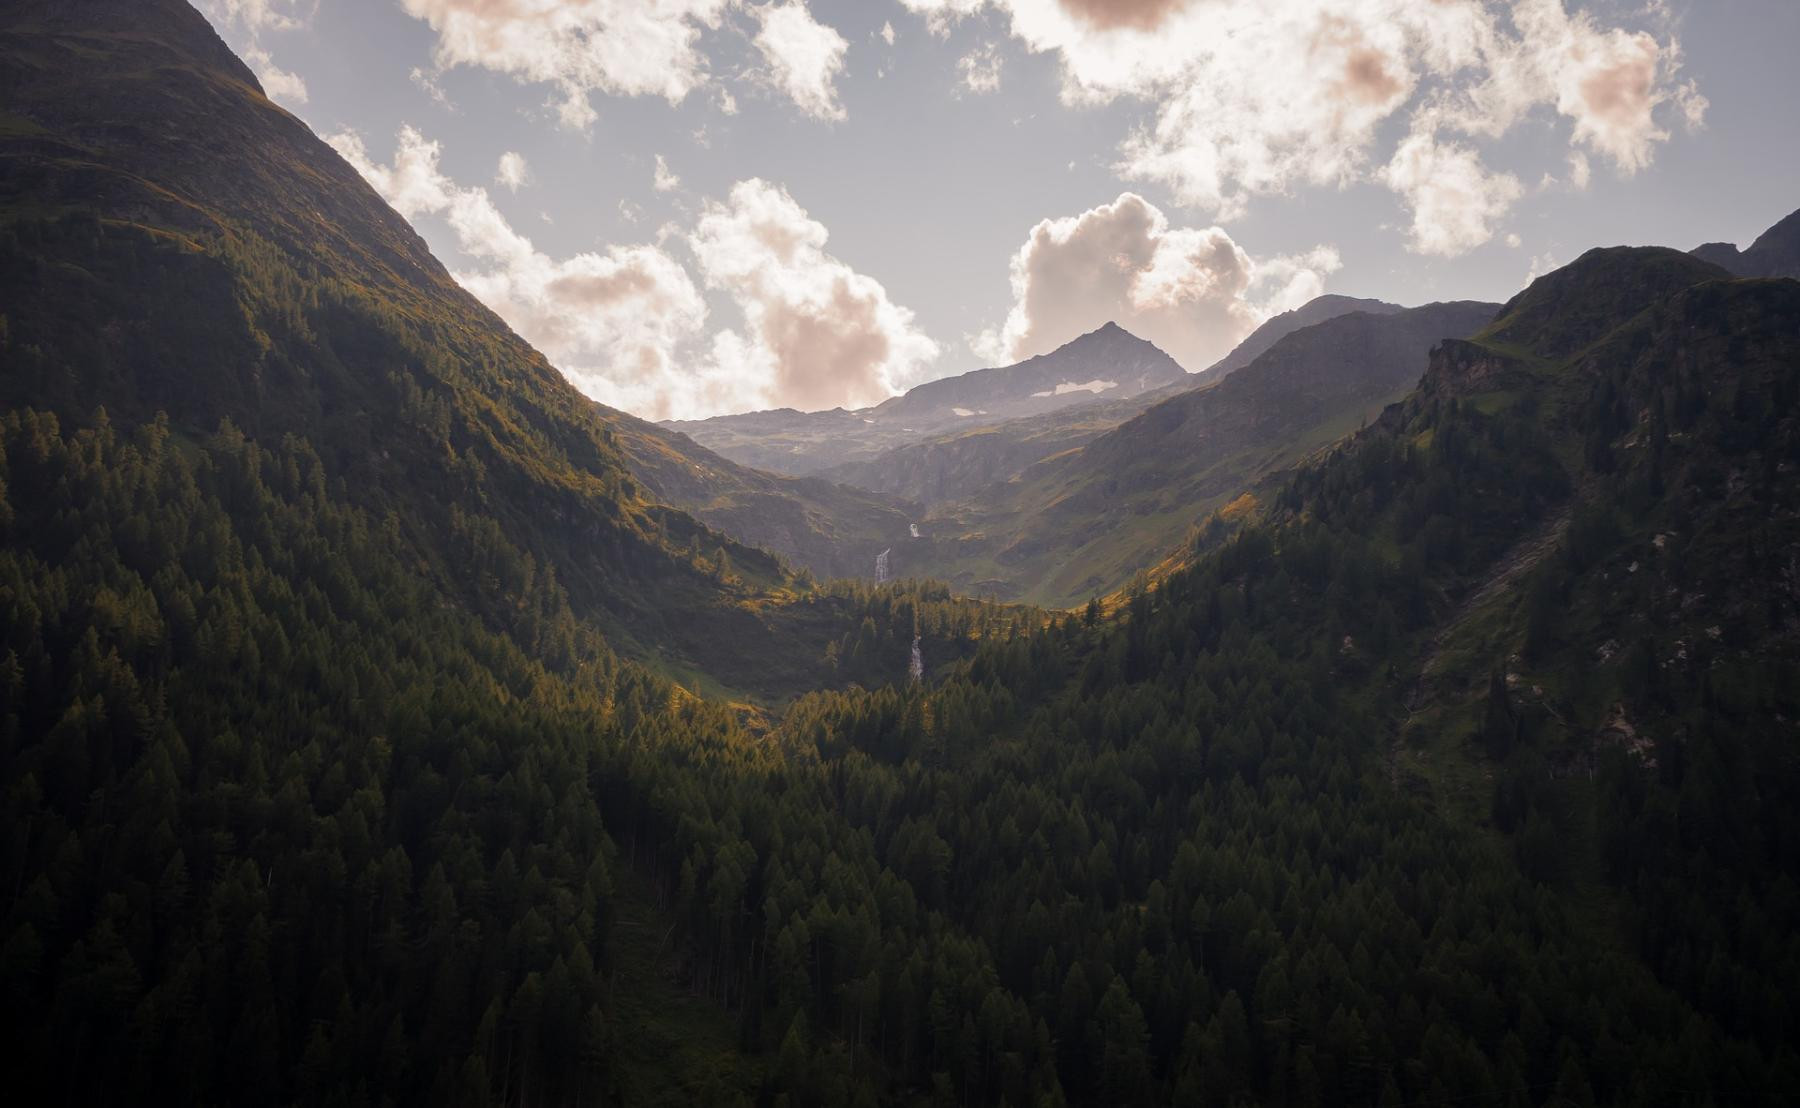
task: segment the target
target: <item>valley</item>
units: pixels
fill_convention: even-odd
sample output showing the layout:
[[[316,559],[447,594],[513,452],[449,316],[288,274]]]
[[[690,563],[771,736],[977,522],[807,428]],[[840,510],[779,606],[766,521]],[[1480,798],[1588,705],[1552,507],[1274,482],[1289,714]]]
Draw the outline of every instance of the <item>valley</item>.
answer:
[[[1699,1105],[1785,1103],[1800,1084],[1789,999],[1800,982],[1800,261],[1797,212],[1746,248],[1596,247],[1496,302],[1397,303],[1328,295],[1262,321],[1202,373],[1113,322],[1030,360],[934,381],[864,410],[776,410],[659,424],[595,402],[468,288],[355,168],[289,110],[186,0],[29,0],[0,6],[0,919],[6,1055],[20,1102],[245,1104]]]

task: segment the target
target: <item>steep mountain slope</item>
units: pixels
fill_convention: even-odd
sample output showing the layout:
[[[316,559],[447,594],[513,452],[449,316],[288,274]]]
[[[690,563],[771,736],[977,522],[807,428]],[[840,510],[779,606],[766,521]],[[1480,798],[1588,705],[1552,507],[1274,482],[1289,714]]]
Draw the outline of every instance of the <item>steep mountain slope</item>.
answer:
[[[633,476],[658,500],[683,510],[708,525],[748,545],[773,552],[819,579],[871,577],[877,554],[908,539],[910,522],[919,516],[917,507],[904,501],[814,477],[792,477],[759,471],[731,462],[678,433],[622,413],[610,413],[610,424]]]
[[[925,539],[904,548],[906,570],[949,580],[963,587],[1062,606],[1111,591],[1161,559],[1214,510],[1366,421],[1416,383],[1430,349],[1442,339],[1470,334],[1492,319],[1495,305],[1455,302],[1378,315],[1352,313],[1290,333],[1246,367],[1217,382],[1170,398],[1075,451],[1038,463],[1010,482],[988,487],[965,501],[937,506],[920,527]]]
[[[787,409],[664,423],[733,461],[778,473],[808,475],[851,462],[867,460],[884,451],[954,428],[975,427],[1020,417],[1061,411],[1096,399],[1124,400],[1187,380],[1181,367],[1156,347],[1110,323],[1047,354],[1008,366],[982,369],[924,384],[869,409],[804,413]]]
[[[1401,306],[1375,299],[1326,294],[1315,298],[1298,308],[1275,315],[1263,323],[1224,357],[1200,373],[1203,378],[1209,380],[1220,378],[1248,365],[1282,338],[1300,329],[1355,312],[1376,315],[1394,314],[1406,310]]]
[[[1509,451],[1547,450],[1554,506],[1508,534],[1508,552],[1448,591],[1444,616],[1415,663],[1396,675],[1406,710],[1397,723],[1394,775],[1451,818],[1490,825],[1505,836],[1528,875],[1588,905],[1590,923],[1614,933],[1667,987],[1770,1058],[1783,1056],[1779,993],[1800,977],[1800,960],[1768,937],[1792,932],[1795,900],[1752,891],[1784,886],[1800,854],[1794,819],[1800,683],[1800,502],[1792,476],[1800,462],[1800,281],[1738,280],[1688,266],[1672,250],[1596,251],[1520,295],[1489,332],[1439,350],[1417,396],[1368,437],[1400,449],[1442,448],[1443,429],[1427,429],[1429,410],[1491,413]],[[1469,542],[1471,522],[1419,505],[1411,522],[1451,551]],[[1334,526],[1360,528],[1365,502],[1329,517]],[[1324,477],[1295,489],[1290,509],[1330,481]],[[1620,287],[1644,290],[1642,300],[1618,297]]]
[[[86,424],[100,406],[126,428],[165,412],[178,435],[207,436],[225,421],[259,444],[304,437],[351,499],[396,520],[447,590],[477,587],[495,619],[508,608],[507,582],[447,556],[447,537],[475,527],[566,589],[577,614],[607,628],[615,645],[682,680],[776,699],[815,682],[829,635],[810,602],[797,604],[790,573],[746,535],[818,574],[869,573],[875,553],[907,534],[907,512],[863,494],[755,475],[686,447],[643,423],[593,404],[450,277],[416,234],[328,147],[261,94],[252,77],[190,8],[170,0],[138,5],[88,0],[13,6],[0,52],[8,124],[0,132],[0,203],[10,223],[1,244],[12,355],[0,399]],[[668,504],[680,504],[719,524],[716,531]]]
[[[334,262],[288,293],[297,256],[253,228],[307,225],[282,205],[235,220],[154,182],[160,135],[256,134],[267,106],[189,9],[159,0],[81,0],[0,13],[0,88],[69,83],[51,110],[7,118],[2,180],[39,175],[0,206],[0,795],[0,1022],[13,1097],[26,1103],[603,1104],[1780,1104],[1800,1082],[1789,1000],[1800,985],[1794,720],[1799,719],[1800,283],[1725,280],[1650,252],[1601,253],[1514,302],[1507,339],[1444,343],[1419,389],[1210,533],[1157,586],[1055,621],[958,606],[924,589],[804,597],[866,613],[832,645],[839,666],[936,633],[974,648],[915,681],[809,695],[758,732],[606,649],[610,591],[771,604],[727,565],[682,560],[672,527],[713,535],[638,495],[604,430],[575,436],[527,360],[492,357],[512,340],[440,311],[422,283],[393,282],[362,316],[344,308]],[[356,427],[366,377],[412,379],[456,374],[454,403],[415,406],[481,469],[472,487],[437,479],[450,454],[387,406]],[[156,232],[164,204],[201,213],[206,233]],[[246,151],[226,145],[204,156],[228,190]],[[594,566],[558,544],[584,541],[632,553]],[[378,242],[382,225],[348,223],[345,244]],[[328,170],[297,140],[287,170]],[[70,191],[65,171],[118,191]],[[232,422],[181,423],[211,404]]]
[[[1748,250],[1741,251],[1732,243],[1707,243],[1691,252],[1695,256],[1723,268],[1740,277],[1781,277],[1800,278],[1800,211],[1795,211],[1760,235]]]
[[[1031,623],[922,589],[802,590],[777,562],[644,495],[619,447],[626,433],[451,281],[414,233],[328,148],[270,101],[196,11],[177,0],[61,0],[0,7],[0,716],[0,791],[7,799],[0,867],[0,995],[15,1096],[95,1103],[488,1103],[518,1100],[696,1103],[756,1096],[763,1078],[723,1007],[674,984],[689,949],[639,937],[670,934],[668,893],[706,816],[691,777],[671,805],[667,775],[688,762],[723,764],[750,780],[770,754],[737,718],[654,673],[784,697],[797,686],[904,682],[909,654],[946,666],[981,638]]]
[[[1088,401],[1053,412],[970,429],[952,431],[892,448],[872,458],[842,463],[820,473],[830,480],[928,505],[970,496],[988,485],[1009,481],[1034,463],[1080,446],[1163,400],[1219,378],[1244,366],[1292,331],[1355,311],[1386,315],[1403,309],[1377,300],[1327,295],[1266,321],[1229,354],[1199,375],[1190,375],[1125,400],[1103,399]]]
[[[1262,511],[1219,520],[1189,562],[1103,619],[1098,606],[1027,643],[993,645],[940,684],[870,720],[868,704],[825,698],[795,722],[825,755],[848,746],[866,755],[844,810],[993,953],[993,979],[1040,1017],[1060,1081],[1090,1103],[1412,1103],[1681,1104],[1697,1098],[1779,1104],[1800,1076],[1785,1000],[1800,978],[1792,874],[1800,855],[1794,721],[1800,718],[1800,499],[1790,473],[1800,461],[1800,283],[1725,280],[1666,251],[1599,251],[1516,299],[1506,327],[1437,350],[1418,389],[1273,489]],[[1027,1100],[1037,1084],[956,1054],[985,1075],[972,1100]],[[896,824],[882,798],[901,780],[929,805]],[[1032,1043],[1025,1012],[1009,1023],[1005,996],[992,1001],[992,1024]]]
[[[1052,413],[944,433],[888,449],[874,457],[841,463],[819,472],[822,478],[882,495],[901,497],[926,507],[970,495],[994,483],[1007,481],[1040,460],[1077,448],[1142,412],[1166,392],[1167,388],[1127,400],[1100,400],[1074,405]],[[1186,381],[1168,388],[1180,389]]]

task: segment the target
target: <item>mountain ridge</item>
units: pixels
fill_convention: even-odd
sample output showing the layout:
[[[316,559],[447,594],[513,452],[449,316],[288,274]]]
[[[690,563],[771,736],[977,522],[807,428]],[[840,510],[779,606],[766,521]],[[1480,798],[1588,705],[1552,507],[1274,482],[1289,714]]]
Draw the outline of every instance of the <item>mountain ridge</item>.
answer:
[[[1016,418],[1064,410],[1100,396],[1123,399],[1185,381],[1188,375],[1175,361],[1152,344],[1110,322],[1049,352],[1004,366],[983,368],[928,382],[866,409],[812,412],[778,409],[659,424],[739,463],[793,476],[809,476],[850,462],[865,461],[884,450],[951,428],[972,428]]]
[[[1213,382],[1163,400],[1079,447],[1036,462],[1010,481],[985,487],[961,501],[936,505],[920,526],[927,543],[902,551],[919,572],[962,586],[1060,607],[1117,589],[1139,571],[1155,565],[1216,507],[1272,479],[1311,451],[1350,431],[1414,386],[1427,366],[1429,352],[1442,339],[1475,332],[1489,323],[1498,305],[1457,302],[1376,314],[1352,312],[1284,334],[1250,364]]]

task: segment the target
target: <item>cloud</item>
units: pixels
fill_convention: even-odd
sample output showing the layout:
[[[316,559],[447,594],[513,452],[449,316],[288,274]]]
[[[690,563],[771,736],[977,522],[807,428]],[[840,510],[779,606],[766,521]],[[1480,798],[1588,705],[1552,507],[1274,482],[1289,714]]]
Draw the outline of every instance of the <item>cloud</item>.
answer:
[[[881,37],[888,46],[893,46],[896,40],[896,33],[891,21],[884,21],[879,33]]]
[[[610,246],[560,259],[549,257],[510,224],[484,188],[460,186],[441,171],[442,147],[412,127],[403,127],[390,163],[378,163],[354,131],[326,138],[404,218],[441,217],[472,264],[454,272],[456,279],[548,357],[584,394],[649,418],[692,417],[778,405],[809,407],[856,406],[884,399],[938,355],[937,345],[915,328],[911,312],[891,302],[882,286],[824,251],[828,233],[782,190],[758,179],[738,183],[726,203],[710,202],[690,234],[664,224],[653,243]],[[689,271],[668,248],[675,243],[690,247],[708,286],[733,300],[743,319],[743,328],[707,335],[708,303]]]
[[[1633,17],[1652,29],[1603,26],[1590,13],[1569,11],[1565,0],[1249,0],[901,0],[937,30],[989,8],[1007,19],[1012,35],[1033,51],[1054,54],[1062,63],[1062,99],[1071,104],[1103,103],[1126,97],[1148,105],[1149,118],[1123,138],[1116,168],[1128,178],[1165,185],[1180,204],[1223,218],[1236,217],[1256,196],[1404,177],[1392,168],[1402,151],[1385,146],[1387,135],[1401,133],[1399,143],[1452,151],[1498,137],[1534,113],[1564,119],[1569,146],[1605,158],[1625,175],[1647,166],[1669,134],[1665,117],[1699,127],[1708,105],[1692,82],[1680,83],[1681,49],[1659,4]],[[1479,244],[1459,234],[1463,249]]]
[[[1153,342],[1193,372],[1204,369],[1226,353],[1268,316],[1303,304],[1323,291],[1325,277],[1341,265],[1335,251],[1323,246],[1300,256],[1254,260],[1222,228],[1173,227],[1163,212],[1138,195],[1126,191],[1114,201],[1072,216],[1038,222],[1010,263],[1014,303],[1003,325],[971,343],[978,354],[993,360],[1014,361],[1046,352],[1110,320]]]
[[[215,21],[237,23],[253,33],[263,30],[283,31],[296,29],[303,26],[314,4],[304,4],[299,0],[202,0],[201,6]]]
[[[523,155],[517,152],[510,151],[502,154],[498,162],[496,176],[497,183],[515,193],[531,179],[528,163]]]
[[[834,81],[842,69],[848,42],[835,30],[816,21],[801,0],[752,9],[761,26],[753,41],[770,68],[769,83],[792,99],[805,113],[823,120],[843,120],[846,114],[838,101]]]
[[[438,81],[438,73],[416,66],[409,71],[409,78],[412,83],[426,93],[435,103],[449,110],[455,110],[447,93]]]
[[[1154,30],[1177,10],[1187,5],[1191,0],[1063,0],[1063,7],[1077,18],[1100,30],[1110,30],[1127,27],[1139,30]]]
[[[308,91],[305,81],[297,74],[279,67],[261,41],[263,31],[291,31],[304,27],[312,12],[312,4],[304,4],[299,0],[200,0],[201,10],[218,26],[240,25],[248,34],[248,40],[238,52],[251,69],[269,98],[296,106],[308,103]]]
[[[412,221],[428,215],[444,218],[472,266],[456,271],[455,278],[544,354],[584,393],[602,402],[654,418],[705,413],[744,406],[761,398],[735,381],[679,360],[680,349],[701,337],[707,318],[706,302],[686,269],[664,249],[650,244],[614,246],[561,259],[550,258],[511,226],[483,188],[459,186],[440,170],[441,146],[409,126],[401,130],[391,164],[375,163],[360,136],[346,131],[327,139],[401,215]]]
[[[283,70],[275,65],[269,53],[258,45],[251,45],[242,50],[242,57],[255,74],[269,98],[293,105],[302,105],[308,102],[308,91],[304,80],[296,74]]]
[[[680,187],[681,182],[679,176],[671,171],[663,155],[656,154],[652,182],[654,190],[661,192],[672,191]]]
[[[701,32],[715,28],[732,0],[401,0],[406,13],[427,23],[437,35],[435,54],[437,66],[475,65],[528,82],[549,84],[557,90],[559,116],[566,126],[585,129],[597,117],[589,98],[593,92],[630,96],[657,95],[676,104],[707,79],[706,61],[697,48]]]
[[[1569,180],[1576,190],[1585,190],[1589,185],[1591,178],[1591,166],[1587,155],[1579,151],[1571,151],[1568,156],[1569,174]]]
[[[1487,171],[1475,150],[1461,143],[1443,142],[1427,129],[1406,138],[1381,174],[1382,181],[1401,195],[1413,215],[1408,237],[1409,248],[1421,254],[1455,257],[1487,242],[1494,235],[1494,227],[1524,191],[1515,176]]]
[[[958,67],[963,85],[972,92],[979,94],[995,92],[1000,88],[1003,59],[1000,50],[992,42],[976,48],[959,60]]]
[[[758,178],[735,184],[726,203],[709,203],[688,239],[708,287],[728,293],[743,315],[743,331],[722,331],[713,340],[712,362],[762,391],[768,403],[812,409],[839,406],[854,408],[878,402],[914,379],[939,353],[938,345],[916,328],[911,311],[892,302],[882,285],[826,252],[827,229],[804,211],[785,190]]]

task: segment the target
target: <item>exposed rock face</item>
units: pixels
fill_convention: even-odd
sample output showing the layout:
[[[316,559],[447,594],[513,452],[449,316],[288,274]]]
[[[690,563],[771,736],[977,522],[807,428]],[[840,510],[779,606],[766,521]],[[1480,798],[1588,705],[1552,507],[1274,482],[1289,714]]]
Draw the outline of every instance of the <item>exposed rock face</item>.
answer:
[[[1446,339],[1431,351],[1428,368],[1420,386],[1425,392],[1440,390],[1454,395],[1485,391],[1500,386],[1508,373],[1518,367],[1515,360],[1488,347],[1463,339]]]

